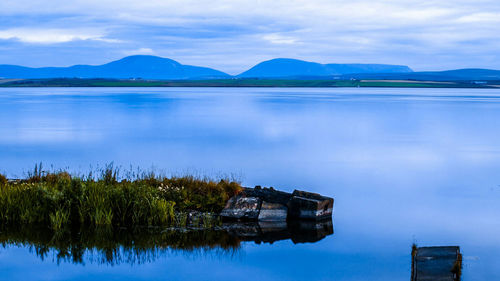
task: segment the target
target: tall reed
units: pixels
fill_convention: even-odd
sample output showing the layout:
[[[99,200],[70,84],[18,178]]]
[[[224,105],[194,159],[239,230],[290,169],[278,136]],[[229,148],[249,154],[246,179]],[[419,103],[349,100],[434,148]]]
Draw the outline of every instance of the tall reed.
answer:
[[[25,224],[38,223],[50,225],[55,231],[71,225],[88,225],[101,226],[105,225],[122,226],[186,224],[180,221],[183,214],[190,210],[215,213],[220,212],[229,198],[241,191],[241,186],[237,181],[204,179],[192,176],[178,177],[158,177],[151,173],[132,179],[119,180],[118,170],[109,165],[101,173],[100,177],[93,177],[91,173],[85,177],[80,177],[71,176],[67,171],[44,172],[39,164],[27,179],[16,181],[8,181],[5,176],[0,175],[0,224]]]

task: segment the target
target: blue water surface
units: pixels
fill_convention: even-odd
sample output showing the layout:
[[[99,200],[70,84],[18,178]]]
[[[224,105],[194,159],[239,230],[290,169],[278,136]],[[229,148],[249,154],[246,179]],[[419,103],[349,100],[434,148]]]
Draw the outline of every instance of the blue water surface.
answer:
[[[68,168],[75,173],[84,173],[110,162],[125,168],[132,166],[172,175],[188,173],[213,176],[230,175],[240,178],[243,184],[270,186],[283,190],[303,189],[334,197],[334,234],[316,243],[294,244],[289,240],[260,244],[245,242],[237,252],[229,255],[208,251],[190,252],[171,250],[147,262],[108,264],[94,261],[90,252],[84,264],[58,260],[54,252],[42,260],[29,246],[7,244],[0,248],[0,279],[13,280],[410,280],[411,243],[423,246],[459,245],[464,256],[463,280],[500,280],[500,98],[500,90],[472,89],[391,89],[349,88],[343,89],[197,88],[1,88],[0,93],[0,171],[10,177],[23,177],[38,162],[56,169]]]

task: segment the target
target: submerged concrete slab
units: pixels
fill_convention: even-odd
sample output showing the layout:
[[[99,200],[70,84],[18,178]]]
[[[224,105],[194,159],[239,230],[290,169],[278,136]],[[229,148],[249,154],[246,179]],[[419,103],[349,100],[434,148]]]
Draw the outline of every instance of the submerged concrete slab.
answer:
[[[412,251],[412,281],[460,281],[462,258],[460,252],[460,248],[457,246],[448,246],[444,247],[414,247]]]

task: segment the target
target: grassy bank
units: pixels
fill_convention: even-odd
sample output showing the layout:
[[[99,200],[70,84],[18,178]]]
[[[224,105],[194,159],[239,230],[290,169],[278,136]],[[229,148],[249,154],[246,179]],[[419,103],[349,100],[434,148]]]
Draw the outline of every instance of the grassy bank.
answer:
[[[199,178],[191,176],[177,177],[162,177],[149,173],[133,179],[124,179],[118,180],[118,171],[109,166],[96,177],[91,174],[87,176],[71,176],[67,171],[48,172],[41,172],[41,168],[37,167],[26,179],[15,181],[8,181],[5,176],[0,175],[0,223],[4,225],[23,224],[43,224],[51,226],[55,231],[66,227],[78,225],[101,226],[105,225],[120,226],[158,226],[170,225],[185,226],[189,221],[203,225],[208,226],[213,218],[208,214],[220,212],[229,198],[241,191],[241,186],[238,182],[227,180],[215,180]],[[187,213],[193,209],[203,214],[190,219]]]

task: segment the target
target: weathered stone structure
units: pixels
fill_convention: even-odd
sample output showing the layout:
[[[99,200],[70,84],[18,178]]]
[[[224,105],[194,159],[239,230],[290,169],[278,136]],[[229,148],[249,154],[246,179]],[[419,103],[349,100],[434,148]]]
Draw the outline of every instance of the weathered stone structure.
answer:
[[[225,207],[221,213],[221,216],[235,219],[240,220],[256,220],[259,215],[262,202],[261,198],[255,197],[248,197],[241,194],[229,199]]]
[[[461,275],[462,257],[460,253],[460,248],[457,246],[448,246],[446,247],[414,247],[412,251],[412,268],[411,281],[460,281]]]
[[[289,214],[292,218],[307,219],[319,219],[326,218],[331,216],[333,211],[333,199],[318,194],[295,190],[292,194],[291,199],[289,203],[290,208],[289,210]]]
[[[322,196],[318,194],[295,190],[293,193],[289,193],[275,190],[271,188],[263,188],[257,187],[255,188],[246,188],[239,194],[230,198],[220,215],[226,219],[254,221],[256,220],[264,222],[267,221],[273,222],[280,221],[287,221],[287,219],[298,219],[319,220],[331,217],[333,210],[333,198]]]

